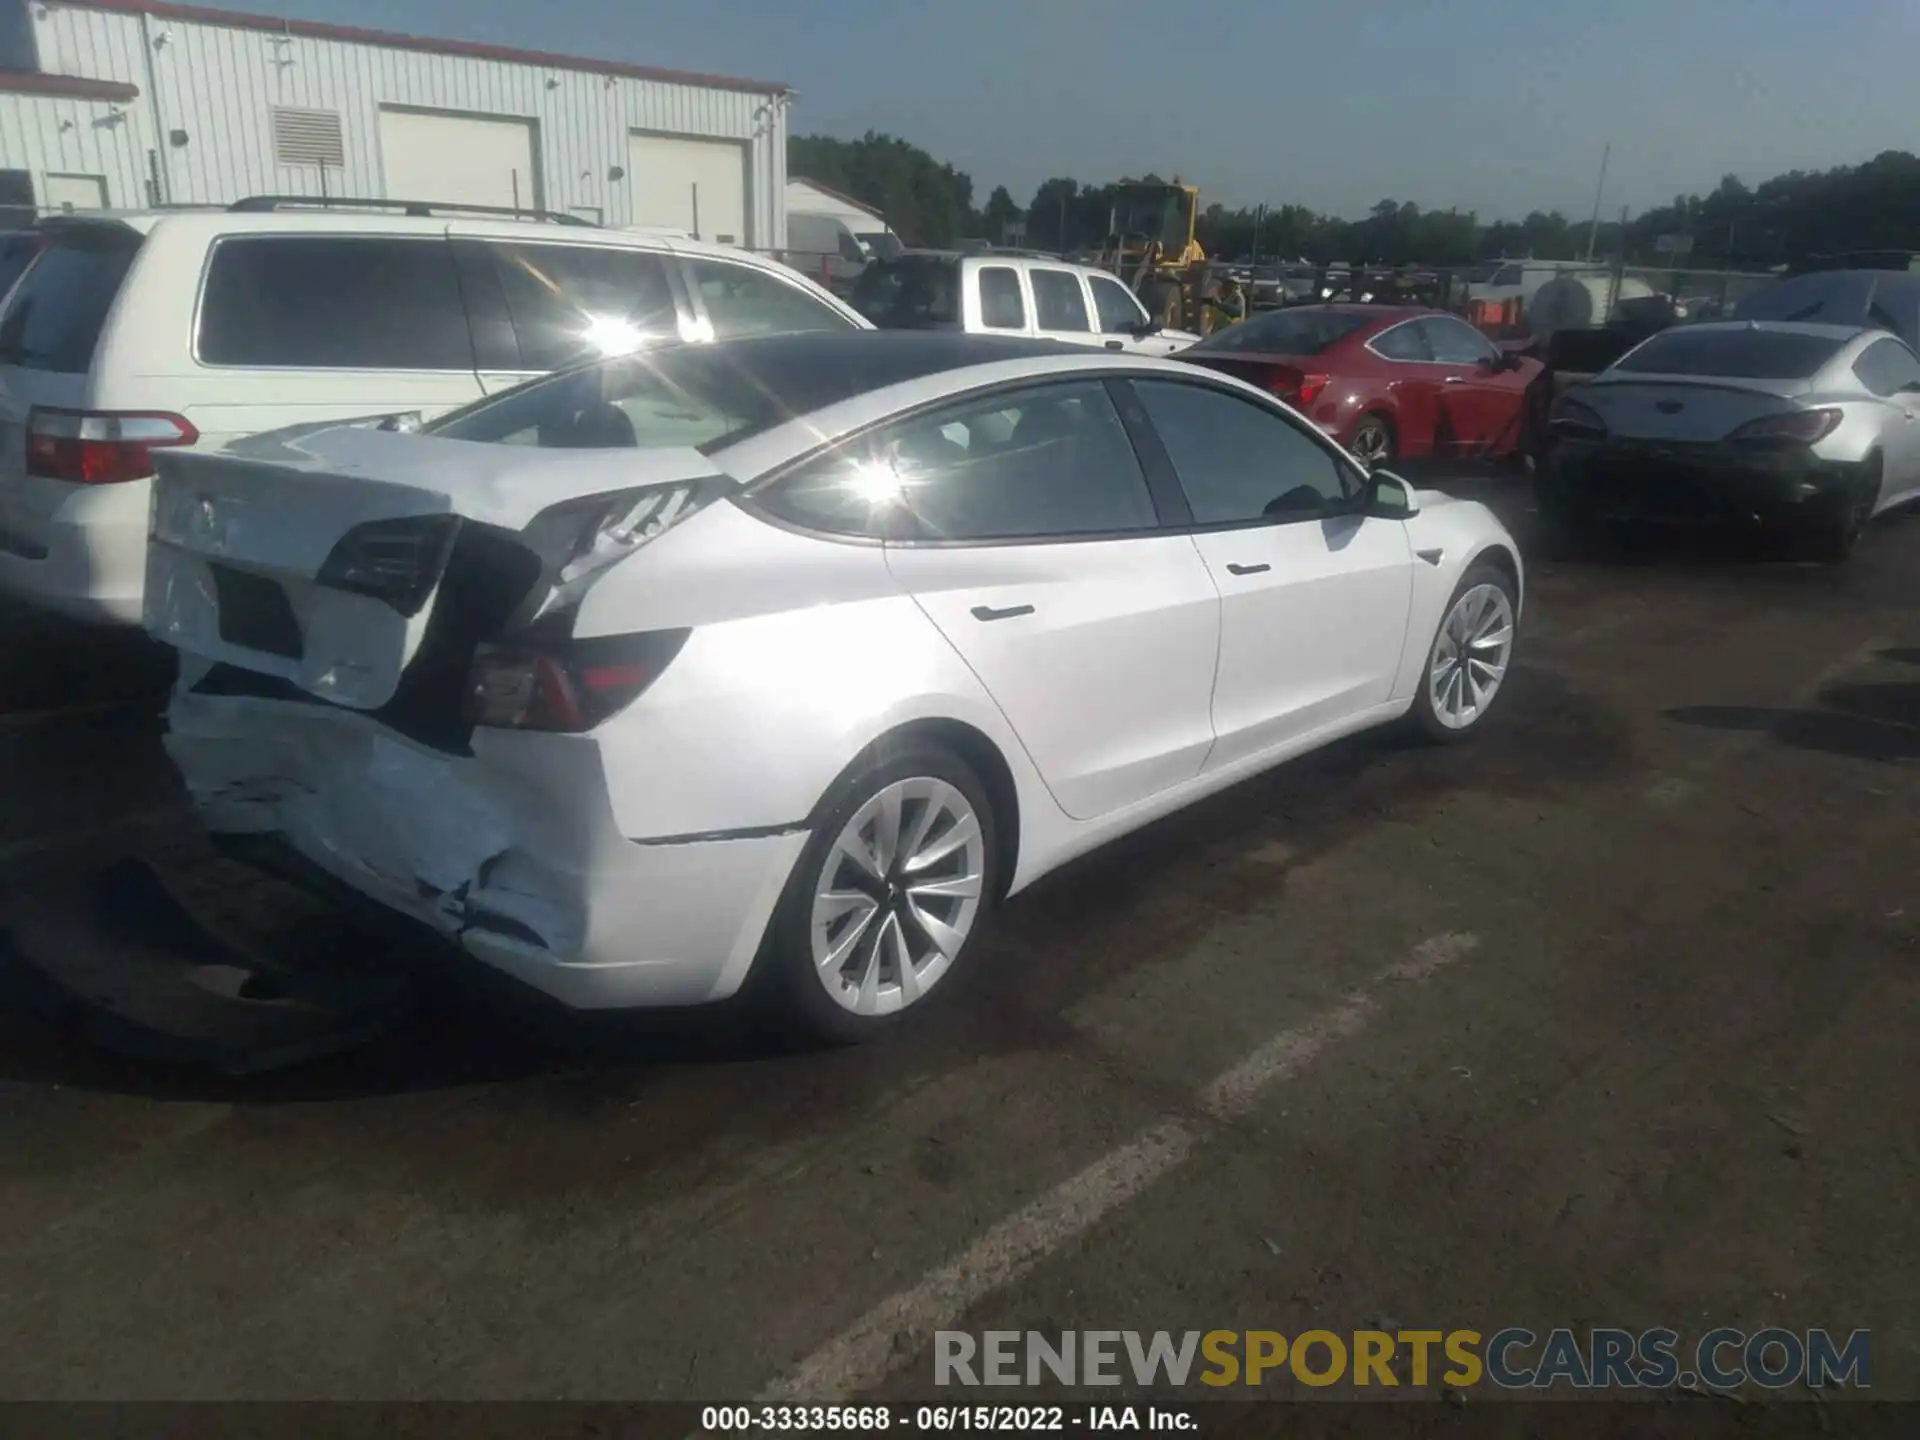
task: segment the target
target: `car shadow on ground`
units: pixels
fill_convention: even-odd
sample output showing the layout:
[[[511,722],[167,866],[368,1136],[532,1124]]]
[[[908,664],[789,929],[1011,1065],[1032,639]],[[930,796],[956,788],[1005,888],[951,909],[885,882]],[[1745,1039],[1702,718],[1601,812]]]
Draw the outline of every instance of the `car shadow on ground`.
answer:
[[[1726,731],[1759,733],[1791,748],[1881,763],[1920,759],[1920,680],[1894,680],[1874,683],[1835,683],[1824,688],[1816,695],[1816,706],[1802,709],[1731,706],[1680,707],[1662,712],[1665,718],[1679,724]],[[1876,660],[1920,667],[1920,648],[1888,648],[1876,652]]]

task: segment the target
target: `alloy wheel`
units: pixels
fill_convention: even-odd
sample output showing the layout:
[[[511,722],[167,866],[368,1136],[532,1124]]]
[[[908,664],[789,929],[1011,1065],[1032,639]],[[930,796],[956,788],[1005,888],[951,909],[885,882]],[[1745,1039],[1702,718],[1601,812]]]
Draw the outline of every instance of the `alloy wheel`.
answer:
[[[1391,457],[1391,438],[1384,424],[1376,419],[1364,419],[1354,434],[1349,448],[1354,457],[1368,465],[1382,464]]]
[[[961,790],[945,781],[925,776],[898,780],[884,786],[853,812],[829,849],[816,884],[811,913],[812,957],[821,983],[836,1003],[858,1016],[893,1014],[919,1000],[943,977],[964,944],[979,912],[986,878],[986,842],[979,816]]]
[[[1449,612],[1436,640],[1429,670],[1429,698],[1434,717],[1448,729],[1463,730],[1473,724],[1489,706],[1503,682],[1511,656],[1514,632],[1512,604],[1503,588],[1484,582],[1460,595]]]

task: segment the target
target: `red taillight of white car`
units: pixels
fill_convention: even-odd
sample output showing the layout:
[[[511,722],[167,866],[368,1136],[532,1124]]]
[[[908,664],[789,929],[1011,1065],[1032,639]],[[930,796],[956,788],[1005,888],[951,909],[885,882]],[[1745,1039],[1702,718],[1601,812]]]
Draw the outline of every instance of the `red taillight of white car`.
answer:
[[[549,647],[489,643],[478,647],[469,676],[465,719],[479,727],[578,733],[590,730],[632,703],[659,677],[686,641],[690,631],[679,629],[571,641]]]
[[[1795,446],[1814,444],[1832,433],[1845,417],[1840,409],[1830,407],[1795,411],[1760,418],[1738,427],[1727,437],[1734,443],[1753,445]]]
[[[154,473],[152,450],[192,445],[200,439],[198,430],[182,416],[160,412],[105,412],[36,407],[29,412],[26,430],[25,453],[27,475],[89,485],[105,485],[150,478]]]

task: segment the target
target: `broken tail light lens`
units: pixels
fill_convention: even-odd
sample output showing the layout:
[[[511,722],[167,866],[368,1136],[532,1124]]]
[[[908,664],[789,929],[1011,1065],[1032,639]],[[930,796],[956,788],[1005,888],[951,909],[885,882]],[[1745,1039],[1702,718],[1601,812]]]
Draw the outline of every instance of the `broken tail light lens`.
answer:
[[[691,631],[680,629],[573,640],[549,647],[484,644],[477,649],[469,677],[465,718],[473,726],[567,733],[587,732],[631,704],[656,680],[684,644]]]
[[[459,516],[442,514],[364,522],[347,531],[328,554],[315,579],[321,585],[382,600],[404,617],[417,615],[441,579],[461,524]]]
[[[149,478],[154,475],[153,449],[193,445],[201,438],[196,428],[182,416],[160,412],[98,412],[35,406],[28,414],[25,441],[26,474],[86,485],[114,484]]]
[[[1732,431],[1728,438],[1732,442],[1745,445],[1793,446],[1814,444],[1833,432],[1844,418],[1841,409],[1827,407],[1815,409],[1792,411],[1751,421]]]
[[[1555,435],[1579,439],[1604,439],[1608,433],[1605,421],[1597,411],[1577,401],[1563,399],[1555,403],[1549,417],[1549,428]]]
[[[694,481],[676,482],[567,501],[542,511],[522,534],[526,544],[543,559],[549,585],[530,621],[575,603],[603,571],[734,488],[731,481],[716,477]]]

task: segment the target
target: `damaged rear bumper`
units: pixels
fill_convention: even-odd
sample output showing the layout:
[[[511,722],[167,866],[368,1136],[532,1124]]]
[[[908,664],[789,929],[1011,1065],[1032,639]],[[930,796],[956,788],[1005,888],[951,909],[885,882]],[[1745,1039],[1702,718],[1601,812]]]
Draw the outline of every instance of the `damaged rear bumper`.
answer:
[[[584,1009],[692,1005],[725,999],[742,984],[806,835],[804,829],[648,841],[627,839],[615,828],[599,746],[592,736],[478,731],[471,756],[445,754],[405,739],[364,715],[332,706],[180,692],[173,700],[166,744],[208,829],[216,835],[274,837],[323,871],[390,909],[431,927],[470,955],[571,1007]]]

